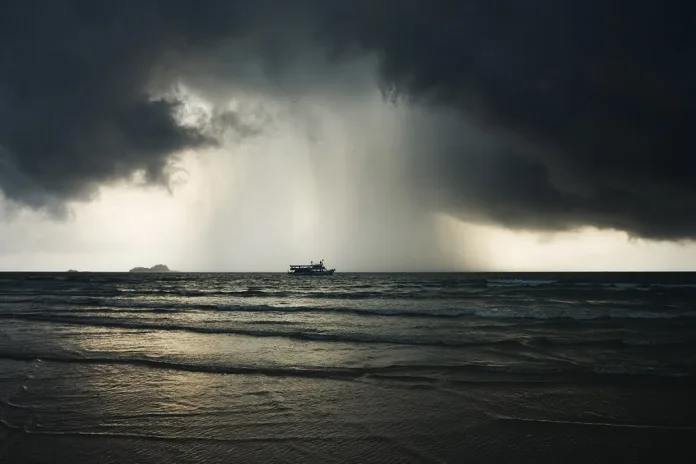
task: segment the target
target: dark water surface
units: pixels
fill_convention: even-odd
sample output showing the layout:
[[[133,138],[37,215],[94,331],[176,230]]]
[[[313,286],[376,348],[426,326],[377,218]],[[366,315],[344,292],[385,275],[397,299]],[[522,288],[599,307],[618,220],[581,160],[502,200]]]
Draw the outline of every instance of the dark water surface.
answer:
[[[274,274],[0,273],[0,461],[7,462],[322,462],[694,462],[696,431],[696,274],[599,273],[499,274],[338,274],[332,277],[302,277]]]

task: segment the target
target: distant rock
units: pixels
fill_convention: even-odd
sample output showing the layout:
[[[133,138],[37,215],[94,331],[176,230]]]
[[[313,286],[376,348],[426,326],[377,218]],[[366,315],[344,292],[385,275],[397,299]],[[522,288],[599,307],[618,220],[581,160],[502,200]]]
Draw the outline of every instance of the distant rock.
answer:
[[[133,268],[128,272],[171,272],[171,271],[166,265],[162,264],[158,264],[149,268],[143,267],[137,267]]]

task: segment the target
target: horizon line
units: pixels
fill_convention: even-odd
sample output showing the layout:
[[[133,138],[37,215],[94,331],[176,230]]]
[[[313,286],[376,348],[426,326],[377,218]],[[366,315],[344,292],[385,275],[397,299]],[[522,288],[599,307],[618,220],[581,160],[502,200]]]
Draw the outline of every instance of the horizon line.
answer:
[[[337,271],[334,275],[345,274],[489,274],[512,273],[622,273],[696,273],[696,269],[676,269],[672,270],[658,269],[634,269],[612,270],[575,270],[571,269],[551,270],[385,270],[377,271],[361,270]],[[6,270],[0,270],[0,273],[59,273],[63,274],[86,273],[151,274],[287,274],[287,271],[255,271],[251,270],[239,271],[217,271],[213,270],[201,271],[183,271],[179,270],[161,271],[148,271],[132,272],[127,270]]]

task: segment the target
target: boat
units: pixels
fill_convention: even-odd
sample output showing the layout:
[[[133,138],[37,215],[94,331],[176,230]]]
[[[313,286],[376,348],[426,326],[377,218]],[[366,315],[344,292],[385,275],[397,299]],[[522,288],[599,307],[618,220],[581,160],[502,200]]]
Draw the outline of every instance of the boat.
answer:
[[[289,268],[288,274],[308,276],[318,276],[333,275],[336,269],[327,269],[324,265],[324,261],[323,259],[318,263],[310,262],[310,264],[298,265],[290,265],[290,270]]]

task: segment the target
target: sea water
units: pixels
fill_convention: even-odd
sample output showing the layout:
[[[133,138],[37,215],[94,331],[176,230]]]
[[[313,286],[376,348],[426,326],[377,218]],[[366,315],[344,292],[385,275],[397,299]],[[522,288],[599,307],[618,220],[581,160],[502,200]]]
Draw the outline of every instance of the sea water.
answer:
[[[694,456],[688,445],[696,436],[696,275],[687,273],[353,274],[313,277],[278,274],[186,273],[0,273],[0,462],[119,462],[137,456],[136,462],[469,462],[474,461],[613,462],[619,456],[634,462],[680,452]]]

